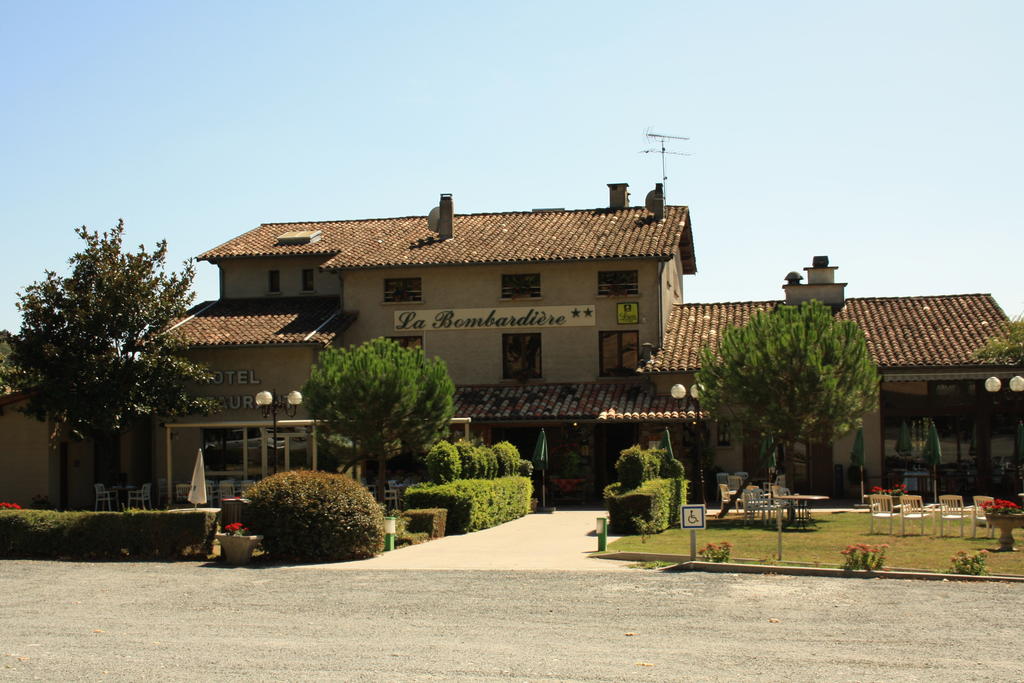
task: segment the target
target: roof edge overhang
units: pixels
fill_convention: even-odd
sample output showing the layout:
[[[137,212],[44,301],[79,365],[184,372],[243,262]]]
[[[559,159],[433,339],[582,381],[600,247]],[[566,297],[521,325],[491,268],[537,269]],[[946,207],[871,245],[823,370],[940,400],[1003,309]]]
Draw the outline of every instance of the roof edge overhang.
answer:
[[[941,367],[896,369],[892,368],[878,370],[883,382],[938,381],[968,381],[983,380],[993,376],[1006,379],[1015,375],[1024,373],[1024,368],[1012,366],[963,366],[959,367]]]
[[[321,270],[329,272],[380,270],[403,268],[424,268],[478,266],[508,266],[577,263],[617,262],[628,261],[651,261],[666,262],[672,260],[673,255],[639,255],[637,256],[628,256],[593,258],[526,259],[427,263],[409,263],[377,264],[361,266],[348,265],[344,266],[320,266]]]

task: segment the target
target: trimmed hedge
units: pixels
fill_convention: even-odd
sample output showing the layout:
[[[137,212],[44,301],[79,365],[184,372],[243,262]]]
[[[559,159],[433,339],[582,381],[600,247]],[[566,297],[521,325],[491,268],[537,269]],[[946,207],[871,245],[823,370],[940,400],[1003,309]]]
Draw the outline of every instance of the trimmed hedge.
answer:
[[[622,488],[620,484],[609,485],[605,490],[605,499],[609,515],[610,529],[613,533],[621,535],[632,535],[640,532],[634,521],[634,516],[653,523],[658,533],[679,522],[679,506],[686,503],[687,481],[681,477],[661,479],[650,479],[637,488],[620,494]]]
[[[514,445],[507,441],[503,441],[492,445],[491,448],[498,462],[498,477],[515,476],[519,474],[520,453]]]
[[[402,514],[407,530],[412,533],[426,533],[430,539],[444,537],[447,517],[447,510],[442,508],[433,508],[431,509],[407,509]]]
[[[463,479],[442,485],[418,484],[405,491],[405,503],[414,508],[445,508],[447,512],[446,535],[460,534],[492,527],[528,514],[532,485],[529,479],[522,477],[504,477],[496,479]]]
[[[619,482],[625,490],[631,490],[639,487],[642,483],[659,477],[663,459],[662,455],[664,452],[657,449],[642,449],[638,444],[622,451],[619,458],[616,462],[615,467]]]
[[[340,561],[372,557],[383,549],[383,511],[365,488],[347,476],[333,473],[296,470],[273,475],[255,484],[246,492],[252,503],[247,510],[247,519],[253,532],[264,536],[262,543],[264,550],[275,560],[307,562]]]
[[[8,558],[21,557],[84,560],[131,560],[152,559],[167,560],[210,555],[217,524],[217,513],[196,511],[178,512],[135,510],[116,512],[25,510],[0,512],[0,557]]]
[[[456,447],[447,441],[441,440],[432,447],[425,456],[425,460],[430,481],[436,484],[448,483],[459,478],[462,472],[461,458]]]

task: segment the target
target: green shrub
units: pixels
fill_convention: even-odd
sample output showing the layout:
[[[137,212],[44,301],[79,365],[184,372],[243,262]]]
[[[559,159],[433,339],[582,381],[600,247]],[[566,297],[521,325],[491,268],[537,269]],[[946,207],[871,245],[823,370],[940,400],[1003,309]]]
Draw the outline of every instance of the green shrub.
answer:
[[[442,508],[432,508],[430,509],[408,509],[402,513],[402,517],[405,521],[407,529],[411,532],[423,532],[428,534],[431,539],[442,538],[445,534],[447,510]]]
[[[622,486],[615,490],[614,485],[605,488],[605,500],[609,514],[610,528],[614,534],[638,534],[641,530],[634,521],[634,517],[651,523],[658,533],[679,522],[679,506],[686,502],[685,494],[688,481],[682,478],[674,479],[653,479],[645,482],[639,488],[622,493]]]
[[[441,440],[434,445],[428,452],[425,458],[429,477],[431,482],[438,484],[446,483],[458,479],[463,471],[459,451],[449,441]]]
[[[879,570],[883,568],[888,544],[875,545],[861,544],[848,545],[846,549],[842,550],[843,560],[842,568],[848,570]]]
[[[684,469],[683,464],[666,450],[658,449],[651,451],[659,456],[660,460],[659,467],[659,477],[664,479],[671,478],[678,478],[684,476]]]
[[[619,482],[621,482],[624,490],[631,490],[637,488],[644,482],[658,477],[660,471],[662,458],[655,451],[642,449],[638,444],[626,449],[621,452],[615,466]]]
[[[499,465],[497,457],[492,448],[482,445],[477,447],[476,454],[479,464],[479,471],[478,478],[493,479],[498,477]]]
[[[723,563],[730,561],[732,544],[726,541],[719,544],[709,543],[702,548],[699,552],[703,560],[708,562]]]
[[[532,461],[524,459],[518,461],[517,473],[514,473],[521,477],[532,478],[534,467]]]
[[[465,439],[461,439],[454,444],[459,454],[461,466],[461,478],[470,479],[481,478],[480,464],[476,452],[476,446]]]
[[[519,451],[514,445],[507,441],[503,441],[493,445],[491,448],[497,459],[498,465],[497,477],[514,476],[519,475],[519,465],[521,457]]]
[[[135,510],[123,512],[92,512],[86,511],[60,512],[48,510],[28,510],[13,512],[0,512],[0,557],[34,557],[83,560],[154,559],[167,560],[211,554],[217,519],[216,513],[201,511],[178,512]]]
[[[383,548],[383,511],[364,487],[345,475],[303,470],[295,470],[274,475],[259,482],[247,490],[251,503],[247,511],[250,528],[263,536],[263,549],[275,560],[306,562],[341,561],[372,557]]]
[[[406,490],[405,500],[408,505],[417,508],[445,508],[447,512],[446,535],[459,534],[492,527],[523,516],[529,512],[529,503],[532,492],[532,483],[524,477],[505,477],[491,480],[479,479],[463,479],[443,485],[419,484]]]

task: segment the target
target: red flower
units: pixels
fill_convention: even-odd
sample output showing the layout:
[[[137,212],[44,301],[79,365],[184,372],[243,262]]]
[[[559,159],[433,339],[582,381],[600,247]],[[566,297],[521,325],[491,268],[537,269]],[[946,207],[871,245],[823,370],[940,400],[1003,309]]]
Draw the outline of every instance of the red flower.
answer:
[[[0,509],[22,510],[21,506],[15,503],[0,502]]]

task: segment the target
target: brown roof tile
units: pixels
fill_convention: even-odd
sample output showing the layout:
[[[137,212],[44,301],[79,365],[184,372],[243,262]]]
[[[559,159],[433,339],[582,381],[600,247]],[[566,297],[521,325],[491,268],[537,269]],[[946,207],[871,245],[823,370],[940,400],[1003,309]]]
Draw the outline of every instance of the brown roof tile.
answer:
[[[976,366],[986,365],[974,359],[973,354],[988,338],[1003,329],[1008,319],[989,293],[959,295],[874,298],[850,298],[836,315],[837,319],[854,321],[863,329],[871,356],[880,369]],[[781,301],[679,304],[672,311],[667,325],[664,345],[644,368],[644,372],[691,372],[699,369],[699,352],[706,344],[715,344],[727,327],[745,324],[758,311],[774,309]]]
[[[266,344],[328,344],[355,320],[355,313],[343,313],[339,310],[337,297],[266,297],[262,298],[226,299],[202,303],[192,308],[186,317],[171,329],[193,346]]]
[[[666,420],[693,419],[698,416],[693,412],[680,411],[680,402],[668,396],[657,396],[647,385],[639,383],[582,383],[578,384],[476,385],[459,386],[455,395],[455,416],[470,417],[478,421],[561,420],[576,419],[618,420]]]
[[[547,262],[632,258],[669,259],[676,250],[681,250],[685,273],[696,273],[687,206],[667,206],[664,221],[654,222],[650,213],[642,208],[472,214],[455,215],[452,239],[441,240],[429,229],[426,216],[321,222],[264,224],[197,257],[214,262],[222,259],[259,256],[314,255],[324,256],[324,269],[377,268],[423,265]],[[295,230],[319,230],[322,234],[319,240],[309,244],[278,244],[278,235]]]

